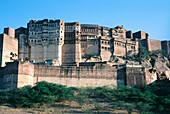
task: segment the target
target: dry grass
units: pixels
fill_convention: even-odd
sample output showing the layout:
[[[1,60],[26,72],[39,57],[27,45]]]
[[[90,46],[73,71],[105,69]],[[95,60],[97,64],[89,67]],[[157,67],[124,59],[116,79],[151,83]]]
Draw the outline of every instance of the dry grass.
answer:
[[[113,109],[110,105],[109,103],[105,102],[96,102],[96,100],[94,99],[89,99],[87,103],[85,103],[80,107],[78,103],[75,101],[68,101],[57,103],[49,107],[44,105],[40,108],[30,108],[32,109],[26,108],[15,108],[10,105],[6,104],[5,105],[1,105],[0,108],[1,114],[73,114],[86,113],[91,114],[89,113],[104,114],[127,114],[129,113],[125,110],[121,110]],[[140,112],[136,110],[135,110],[131,113],[133,114],[137,114]],[[97,106],[101,106],[100,107],[96,107],[96,105],[97,103]],[[96,109],[98,108],[98,110]]]

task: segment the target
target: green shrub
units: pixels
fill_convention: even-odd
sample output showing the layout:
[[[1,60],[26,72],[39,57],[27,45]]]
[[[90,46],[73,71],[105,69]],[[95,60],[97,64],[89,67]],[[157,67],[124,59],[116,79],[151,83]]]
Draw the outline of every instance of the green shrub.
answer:
[[[164,50],[152,50],[151,54],[149,55],[158,55],[159,54],[163,56],[167,56],[166,51]]]
[[[157,97],[157,96],[149,91],[144,91],[143,93],[140,89],[134,88],[124,87],[120,87],[116,89],[115,92],[115,97],[119,100],[123,100],[129,102],[141,102],[154,103],[154,101]]]
[[[88,87],[84,88],[84,87],[80,88],[77,88],[77,91],[74,87],[74,90],[76,90],[77,94],[76,93],[75,99],[78,103],[81,108],[84,104],[85,103],[87,102],[89,97],[92,93],[92,88]]]
[[[114,109],[118,108],[118,106],[120,110],[123,110],[125,105],[125,101],[114,101],[116,102],[112,102],[111,104]]]
[[[95,111],[99,114],[100,111],[103,110],[103,106],[100,104],[95,102],[94,104],[95,108]]]
[[[150,109],[152,108],[149,104],[141,102],[137,103],[137,104],[141,114],[147,114],[148,113],[149,114]]]
[[[82,112],[89,114],[93,114],[93,111],[89,109],[87,109]]]
[[[29,107],[40,106],[46,103],[47,105],[47,103],[51,104],[52,103],[69,99],[72,99],[73,97],[73,92],[68,88],[66,86],[54,84],[43,81],[42,82],[38,82],[35,87],[27,86],[26,86],[20,89],[16,89],[12,91],[11,90],[10,97],[10,103],[17,107]]]
[[[81,108],[86,102],[87,102],[88,96],[84,94],[85,95],[81,94],[80,96],[80,94],[76,96],[76,100],[78,103]]]
[[[149,53],[146,49],[145,47],[139,47],[139,51],[138,56],[139,61],[141,61],[143,59],[149,59],[150,57]]]
[[[7,102],[7,94],[6,96],[7,91],[5,90],[0,90],[0,104],[2,104],[6,102]]]
[[[114,89],[109,88],[105,86],[101,87],[98,87],[93,90],[93,96],[92,97],[96,98],[100,98],[104,100],[111,101],[109,100],[113,100],[114,96],[114,91],[115,93]]]
[[[34,87],[28,86],[26,86],[22,88],[15,89],[11,91],[8,91],[0,90],[0,103],[4,103],[8,101],[13,105],[17,107],[37,107],[41,106],[45,104],[50,105],[55,102],[60,102],[65,100],[69,100],[70,101],[73,99],[79,103],[80,107],[82,107],[84,103],[88,103],[93,97],[93,101],[95,98],[95,102],[102,101],[104,101],[110,103],[113,107],[115,110],[118,106],[120,110],[121,109],[126,109],[130,114],[133,110],[133,108],[138,108],[142,113],[146,111],[147,112],[152,111],[150,110],[155,110],[155,112],[164,112],[166,113],[170,111],[170,96],[168,92],[169,87],[168,85],[163,87],[163,90],[161,84],[156,83],[149,86],[138,86],[130,88],[125,86],[119,87],[112,89],[105,86],[103,87],[90,88],[90,87],[85,88],[81,88],[71,87],[67,88],[66,86],[54,84],[43,81],[42,82],[38,82]],[[101,108],[100,104],[96,103],[95,105],[95,109],[98,113]],[[134,107],[134,104],[137,104],[137,107]],[[165,91],[164,88],[168,88]],[[8,98],[7,96],[9,96],[9,100]],[[74,96],[73,94],[74,91]]]
[[[20,89],[16,89],[12,90],[9,94],[10,95],[9,102],[10,103],[15,106],[18,107],[31,107],[35,104],[32,102],[31,103],[31,98],[29,97],[35,97],[33,96],[35,95],[31,96],[32,92],[29,91],[31,91],[31,87],[30,86],[26,86]]]
[[[135,108],[134,104],[126,103],[125,108],[125,110],[129,113],[127,114],[131,114],[134,108]]]
[[[134,60],[138,61],[138,55],[134,55],[136,54],[133,55],[128,57],[132,60]]]
[[[117,108],[121,110],[127,110],[128,114],[132,114],[131,113],[135,107],[135,105],[131,103],[127,103],[124,101],[116,101],[111,103],[113,109],[117,109]]]
[[[43,81],[42,82],[38,82],[37,85],[32,88],[40,92],[40,94],[44,94],[50,96],[48,95],[55,96],[55,101],[61,101],[71,99],[73,98],[73,91],[70,91],[72,90],[63,85],[59,85],[51,83],[50,83]]]
[[[165,97],[159,96],[156,100],[154,105],[156,110],[161,111],[159,112],[165,111],[169,112],[168,111],[170,112],[170,96]]]

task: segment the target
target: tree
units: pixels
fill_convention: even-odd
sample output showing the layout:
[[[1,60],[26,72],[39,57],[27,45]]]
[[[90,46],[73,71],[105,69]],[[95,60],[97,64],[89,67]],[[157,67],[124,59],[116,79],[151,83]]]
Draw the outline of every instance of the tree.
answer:
[[[146,49],[145,47],[139,47],[139,51],[138,55],[140,63],[143,59],[149,59],[150,58],[149,53]]]

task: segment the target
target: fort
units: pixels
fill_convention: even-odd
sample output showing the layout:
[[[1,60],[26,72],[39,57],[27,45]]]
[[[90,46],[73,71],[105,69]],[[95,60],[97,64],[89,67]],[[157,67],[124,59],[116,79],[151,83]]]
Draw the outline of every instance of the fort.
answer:
[[[120,63],[114,62],[115,58],[118,57],[125,59],[135,54],[139,54],[139,47],[141,46],[146,48],[150,52],[154,50],[164,50],[167,55],[167,58],[170,58],[170,41],[165,41],[153,40],[149,39],[149,34],[145,32],[141,31],[133,33],[129,30],[127,30],[122,26],[117,26],[113,28],[106,27],[97,25],[87,24],[80,24],[80,22],[75,22],[69,23],[62,20],[51,20],[45,19],[43,20],[32,20],[27,24],[27,28],[21,27],[15,30],[9,27],[4,29],[4,33],[0,35],[0,66],[1,64],[0,73],[0,88],[5,89],[10,89],[19,88],[24,86],[29,85],[33,86],[36,82],[42,81],[46,81],[69,86],[82,87],[112,86],[118,86],[122,85],[133,86],[137,84],[149,84],[156,80],[157,76],[156,72],[152,69],[146,68],[139,64],[128,64],[127,61]]]

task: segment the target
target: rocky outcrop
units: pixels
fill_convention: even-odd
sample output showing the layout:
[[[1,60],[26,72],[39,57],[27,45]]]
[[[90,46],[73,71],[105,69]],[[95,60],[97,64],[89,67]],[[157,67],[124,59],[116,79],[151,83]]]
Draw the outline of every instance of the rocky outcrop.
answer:
[[[170,78],[170,70],[168,66],[166,65],[169,64],[170,64],[169,60],[164,56],[160,55],[155,55],[151,57],[152,58],[148,60],[144,59],[141,61],[142,66],[146,68],[146,71],[148,76],[152,76],[156,74],[154,73],[156,73],[160,80],[161,79]]]
[[[135,61],[126,60],[128,61],[125,62],[129,65],[139,65],[139,62]]]
[[[110,61],[114,63],[124,64],[127,63],[125,62],[127,61],[122,58],[119,57],[115,57]]]
[[[86,57],[82,59],[82,62],[101,62],[101,57],[99,56],[94,56],[92,57]]]
[[[168,79],[170,79],[170,69],[166,71],[165,70],[165,74]]]
[[[142,60],[141,62],[142,66],[146,68],[150,68],[151,70],[152,66],[150,62],[150,60]]]
[[[162,56],[158,56],[157,58],[153,58],[154,64],[153,62],[153,67],[156,69],[158,74],[164,74],[162,73],[166,74],[164,73],[169,70],[168,66],[166,65],[169,64],[169,61],[166,57]]]

